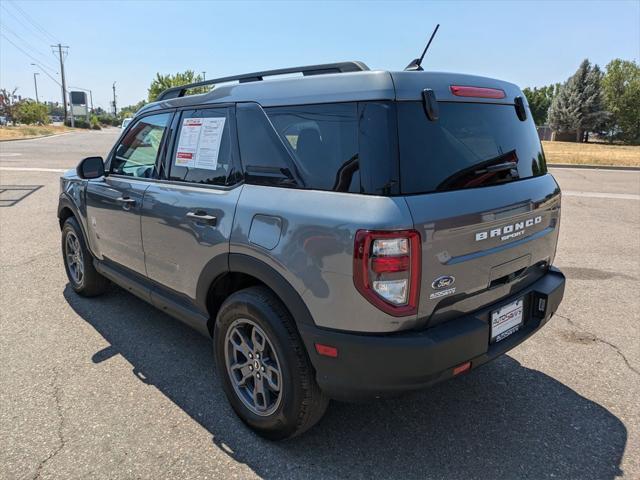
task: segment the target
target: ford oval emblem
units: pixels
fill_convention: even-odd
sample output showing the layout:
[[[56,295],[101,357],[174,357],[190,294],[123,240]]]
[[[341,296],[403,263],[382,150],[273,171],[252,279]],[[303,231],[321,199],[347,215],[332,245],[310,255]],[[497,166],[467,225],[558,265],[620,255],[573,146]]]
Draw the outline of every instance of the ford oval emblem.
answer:
[[[445,276],[441,276],[435,279],[432,283],[432,288],[436,290],[438,290],[450,287],[455,283],[455,277],[446,275]]]

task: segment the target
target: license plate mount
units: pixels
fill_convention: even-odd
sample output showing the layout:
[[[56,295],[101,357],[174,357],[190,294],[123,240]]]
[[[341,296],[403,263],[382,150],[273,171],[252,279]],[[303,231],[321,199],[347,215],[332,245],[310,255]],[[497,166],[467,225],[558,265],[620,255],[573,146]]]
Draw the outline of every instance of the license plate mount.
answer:
[[[519,330],[522,327],[524,319],[524,304],[523,298],[518,299],[491,312],[491,328],[490,343],[496,343],[508,337]]]

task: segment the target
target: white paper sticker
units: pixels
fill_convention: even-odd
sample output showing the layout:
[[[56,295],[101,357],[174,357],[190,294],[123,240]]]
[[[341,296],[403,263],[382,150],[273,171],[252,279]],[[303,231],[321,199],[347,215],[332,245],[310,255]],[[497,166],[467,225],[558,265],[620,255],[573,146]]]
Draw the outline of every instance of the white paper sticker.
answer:
[[[213,170],[217,169],[220,146],[226,118],[224,117],[219,117],[215,118],[192,118],[184,119],[183,122],[175,158],[174,163],[177,166]]]

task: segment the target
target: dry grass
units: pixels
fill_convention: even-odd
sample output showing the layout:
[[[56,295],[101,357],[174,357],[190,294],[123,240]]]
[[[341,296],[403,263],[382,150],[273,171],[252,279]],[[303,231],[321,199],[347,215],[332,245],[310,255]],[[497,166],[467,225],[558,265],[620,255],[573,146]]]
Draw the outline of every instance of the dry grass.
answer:
[[[599,144],[591,144],[564,142],[558,142],[542,141],[547,164],[576,164],[599,165],[634,166],[640,166],[640,146],[630,146]]]
[[[70,130],[69,127],[48,125],[38,126],[25,126],[4,126],[0,127],[0,141],[3,141],[17,139],[25,139],[32,138],[59,133],[63,133]]]

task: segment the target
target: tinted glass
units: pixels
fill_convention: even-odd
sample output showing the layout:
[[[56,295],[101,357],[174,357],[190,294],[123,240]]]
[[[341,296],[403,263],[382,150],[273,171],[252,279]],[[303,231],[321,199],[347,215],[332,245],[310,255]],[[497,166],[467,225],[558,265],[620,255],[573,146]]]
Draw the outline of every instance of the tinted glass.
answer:
[[[236,112],[238,128],[238,141],[240,149],[240,154],[246,181],[250,183],[277,186],[301,186],[301,180],[295,169],[293,161],[283,142],[278,135],[260,105],[253,103],[243,103],[237,105]]]
[[[427,119],[421,102],[399,102],[397,106],[400,155],[401,187],[403,193],[418,193],[459,189],[499,184],[540,175],[546,173],[546,165],[540,142],[530,112],[526,121],[519,121],[514,105],[439,102],[440,113],[439,120],[432,122]]]
[[[169,179],[171,180],[216,185],[227,185],[235,182],[234,168],[236,155],[233,139],[234,127],[230,108],[216,108],[214,109],[200,109],[183,112],[179,123],[171,157]]]
[[[295,159],[296,169],[303,181],[305,188],[325,190],[360,192],[360,181],[358,151],[358,136],[357,103],[342,103],[268,108],[266,112],[276,130]]]
[[[399,174],[396,113],[394,102],[364,102],[359,104],[359,153],[361,173],[361,192],[370,194],[383,195],[399,194]]]
[[[117,147],[111,162],[111,173],[143,178],[152,178],[156,161],[168,124],[172,116],[171,112],[141,118],[128,131]]]

